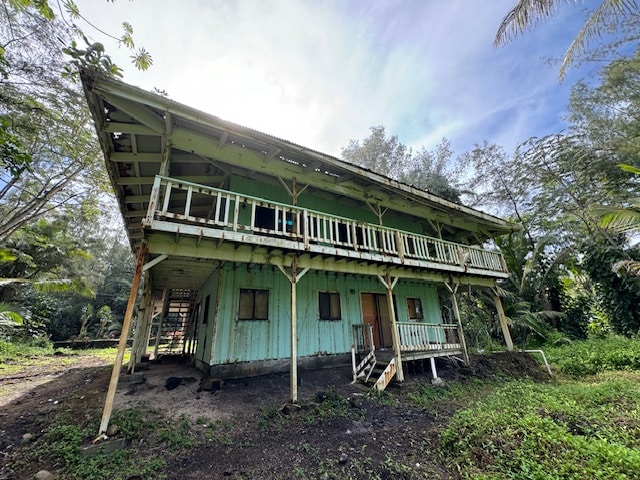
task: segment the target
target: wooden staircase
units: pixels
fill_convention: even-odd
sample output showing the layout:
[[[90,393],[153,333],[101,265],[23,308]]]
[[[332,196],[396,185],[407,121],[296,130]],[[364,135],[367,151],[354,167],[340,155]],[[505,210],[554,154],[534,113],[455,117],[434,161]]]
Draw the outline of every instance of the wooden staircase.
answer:
[[[177,289],[169,289],[165,294],[162,313],[152,325],[155,333],[155,339],[154,358],[157,358],[160,353],[165,354],[183,354],[185,349],[185,343],[188,339],[192,324],[197,320],[195,318],[196,292],[191,290]]]
[[[393,357],[386,361],[376,357],[371,325],[354,325],[354,341],[352,349],[353,384],[360,385],[366,390],[384,391],[396,374],[397,368],[395,358]]]

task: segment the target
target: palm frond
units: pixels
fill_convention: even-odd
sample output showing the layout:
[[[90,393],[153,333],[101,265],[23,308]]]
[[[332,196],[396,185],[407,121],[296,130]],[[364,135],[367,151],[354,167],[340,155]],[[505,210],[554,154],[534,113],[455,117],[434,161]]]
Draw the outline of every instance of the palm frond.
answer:
[[[539,316],[539,312],[523,311],[518,314],[511,316],[509,319],[514,323],[527,328],[542,338],[546,338],[546,331],[547,329],[543,319]]]
[[[599,225],[603,227],[609,228],[618,233],[628,233],[640,228],[640,205],[627,208],[608,209],[598,207],[594,208],[595,212],[599,211],[601,212]]]
[[[566,314],[562,312],[553,310],[542,310],[534,313],[541,319],[548,320],[558,320],[562,319],[566,317]]]
[[[74,293],[88,297],[93,297],[94,293],[91,288],[81,281],[74,279],[53,279],[34,281],[30,279],[20,278],[0,278],[0,287],[12,284],[29,284],[38,292],[47,294],[64,293]]]
[[[9,250],[5,248],[0,247],[0,263],[13,261],[16,259],[16,255]]]
[[[22,324],[23,320],[22,316],[18,312],[16,306],[6,303],[0,303],[0,326],[13,326]]]
[[[614,263],[612,266],[612,271],[618,275],[623,275],[625,274],[635,276],[640,276],[640,261],[628,260],[625,260]]]
[[[585,50],[587,42],[591,39],[601,35],[607,14],[625,14],[639,11],[635,0],[603,0],[599,7],[595,9],[571,43],[563,58],[559,72],[559,79],[562,81],[569,66],[574,60],[577,55]],[[503,45],[528,28],[533,26],[540,19],[549,17],[554,14],[555,0],[519,0],[513,8],[505,15],[500,24],[494,40],[494,47]]]
[[[640,175],[640,168],[631,165],[625,164],[618,164],[617,167],[618,167],[624,171],[635,174]]]
[[[53,279],[51,280],[47,280],[31,282],[32,285],[36,291],[47,294],[56,293],[75,293],[81,295],[90,297],[94,295],[94,293],[89,287],[79,280],[73,279]]]
[[[584,51],[589,40],[600,36],[604,18],[607,14],[614,13],[622,14],[639,10],[634,0],[603,0],[602,4],[595,10],[572,41],[563,58],[559,72],[559,80],[562,81],[570,64],[572,63],[576,56]]]
[[[504,44],[520,33],[532,25],[541,18],[551,16],[554,9],[554,0],[519,0],[513,8],[505,15],[500,24],[494,40],[494,46],[499,46]]]

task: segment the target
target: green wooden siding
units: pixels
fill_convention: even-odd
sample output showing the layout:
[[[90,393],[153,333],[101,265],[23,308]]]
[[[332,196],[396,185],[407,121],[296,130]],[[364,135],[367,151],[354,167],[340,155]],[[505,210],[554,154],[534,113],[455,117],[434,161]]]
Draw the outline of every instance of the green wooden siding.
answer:
[[[344,205],[331,200],[311,196],[305,191],[299,196],[298,206],[309,209],[377,225],[378,219],[371,209],[365,204],[359,207]],[[233,176],[230,181],[229,190],[285,204],[291,204],[291,198],[287,191],[281,186],[267,185],[245,177]],[[425,233],[422,224],[423,219],[412,218],[405,215],[401,215],[396,212],[387,212],[383,217],[384,225],[389,227],[420,234]],[[240,210],[240,221],[248,223],[250,216],[250,212]]]
[[[213,349],[212,364],[223,364],[257,360],[285,358],[289,356],[290,306],[290,289],[289,282],[280,271],[271,267],[255,267],[245,264],[227,265],[222,271],[221,291],[216,320],[216,336]],[[264,289],[269,291],[269,320],[238,320],[239,295],[241,289]]]
[[[290,358],[290,302],[291,286],[281,271],[273,267],[249,267],[245,264],[229,264],[220,271],[218,303],[214,306],[213,302],[218,284],[217,275],[208,282],[201,292],[201,298],[211,295],[210,317],[207,325],[203,325],[201,319],[196,357],[209,365]],[[360,294],[364,292],[385,294],[385,290],[377,278],[369,276],[343,275],[309,270],[299,281],[297,287],[297,309],[298,353],[299,357],[349,353],[352,341],[352,325],[362,323]],[[423,308],[425,322],[440,323],[441,319],[436,289],[434,285],[399,282],[394,290],[398,314],[398,321],[409,321],[406,298],[420,298]],[[241,289],[269,290],[269,320],[238,320],[239,297]],[[319,317],[318,298],[319,292],[335,292],[340,294],[341,319],[323,321]]]
[[[198,333],[195,357],[209,363],[211,357],[212,345],[215,334],[215,321],[217,306],[217,296],[219,280],[219,272],[216,273],[210,277],[201,290],[200,306],[198,324]],[[205,304],[207,296],[209,296],[208,321],[204,318],[206,308]]]

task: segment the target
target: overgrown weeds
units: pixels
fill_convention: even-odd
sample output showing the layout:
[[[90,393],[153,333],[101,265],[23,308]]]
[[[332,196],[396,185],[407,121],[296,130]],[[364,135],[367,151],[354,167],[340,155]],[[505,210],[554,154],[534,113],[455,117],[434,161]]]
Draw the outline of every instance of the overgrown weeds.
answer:
[[[14,472],[21,471],[30,464],[50,465],[56,472],[56,477],[65,480],[90,480],[139,478],[144,479],[160,479],[164,478],[167,459],[193,446],[194,438],[190,422],[186,417],[181,417],[175,421],[168,420],[158,410],[134,408],[115,412],[111,423],[119,428],[115,438],[125,437],[127,448],[108,453],[102,450],[90,455],[83,455],[81,447],[89,445],[97,430],[97,418],[92,418],[86,422],[78,422],[66,415],[61,415],[32,443],[24,447],[19,461],[13,463],[10,467]]]
[[[591,375],[606,371],[627,370],[640,370],[640,339],[636,338],[632,339],[618,336],[612,336],[605,338],[599,338],[581,341],[559,347],[545,348],[548,359],[563,373],[574,376],[580,376]]]
[[[509,382],[488,396],[456,414],[439,436],[439,449],[443,456],[453,462],[464,479],[484,478],[489,479],[508,478],[619,479],[634,478],[640,470],[640,373],[631,378],[620,378],[613,373],[589,382],[574,382],[555,384],[538,384],[527,381]]]

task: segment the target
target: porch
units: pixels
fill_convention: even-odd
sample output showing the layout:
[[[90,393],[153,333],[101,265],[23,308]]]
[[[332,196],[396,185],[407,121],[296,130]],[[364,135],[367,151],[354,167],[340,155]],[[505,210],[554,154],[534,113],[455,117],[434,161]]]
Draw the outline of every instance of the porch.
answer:
[[[360,380],[366,383],[373,377],[373,388],[379,391],[383,391],[396,374],[398,370],[402,371],[402,362],[428,359],[430,360],[433,377],[438,378],[434,359],[438,357],[451,356],[462,356],[468,364],[468,356],[465,343],[462,339],[462,329],[460,324],[437,324],[418,322],[395,322],[399,345],[391,350],[382,351],[375,346],[372,324],[353,324],[352,367],[353,382]]]
[[[141,222],[147,232],[170,234],[177,240],[179,235],[195,238],[198,245],[203,238],[213,239],[219,243],[228,242],[253,246],[254,250],[259,248],[276,249],[325,258],[331,257],[362,264],[383,264],[412,269],[478,276],[495,279],[508,277],[508,271],[501,254],[498,252],[377,225],[246,195],[168,177],[156,176],[154,182],[146,215]]]

